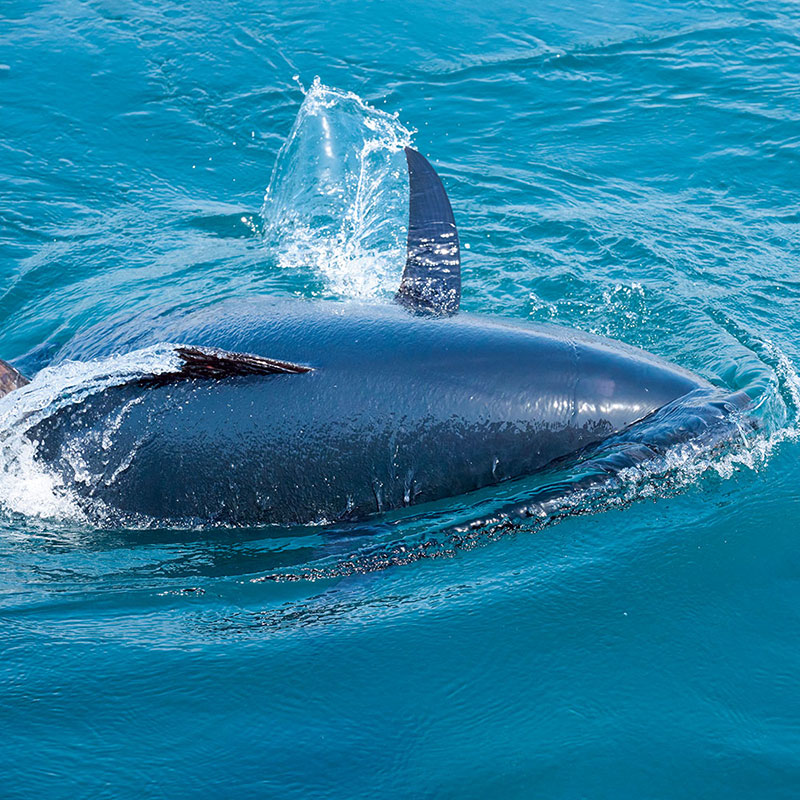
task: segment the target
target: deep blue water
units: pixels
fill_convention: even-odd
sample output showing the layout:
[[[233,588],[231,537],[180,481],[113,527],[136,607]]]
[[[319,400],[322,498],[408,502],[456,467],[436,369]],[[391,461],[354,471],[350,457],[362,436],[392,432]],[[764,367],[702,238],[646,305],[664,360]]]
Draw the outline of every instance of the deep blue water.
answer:
[[[620,493],[551,524],[479,535],[465,547],[435,540],[432,517],[402,518],[372,535],[330,540],[324,530],[103,530],[81,521],[65,488],[32,463],[19,437],[20,409],[2,404],[0,448],[0,795],[4,798],[355,797],[771,798],[800,796],[800,560],[795,539],[800,519],[799,305],[800,301],[800,12],[792,2],[422,3],[130,2],[5,0],[0,8],[0,355],[60,394],[94,368],[67,362],[99,329],[112,338],[120,316],[142,316],[261,294],[389,303],[403,266],[405,179],[399,147],[410,140],[434,161],[448,187],[463,242],[464,309],[515,319],[552,322],[607,335],[640,346],[758,399],[759,432],[727,451],[682,455],[660,472],[634,475]],[[342,155],[340,173],[323,170],[325,143]],[[435,509],[443,517],[464,510],[456,499]],[[264,581],[276,573],[316,580]]]

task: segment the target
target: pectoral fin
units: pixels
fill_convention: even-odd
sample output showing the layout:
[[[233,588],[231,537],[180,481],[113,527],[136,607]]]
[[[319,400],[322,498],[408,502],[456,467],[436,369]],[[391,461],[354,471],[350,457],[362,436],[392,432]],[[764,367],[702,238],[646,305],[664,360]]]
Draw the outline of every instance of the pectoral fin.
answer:
[[[137,382],[144,385],[161,385],[179,380],[190,379],[222,380],[227,378],[245,376],[261,376],[285,374],[300,374],[312,371],[312,367],[279,360],[271,359],[251,354],[226,351],[213,348],[188,346],[175,346],[174,352],[178,359],[175,369],[141,377]]]
[[[222,378],[237,375],[301,374],[311,371],[311,367],[244,353],[232,352],[208,348],[178,346],[175,350],[183,365],[179,373],[185,377],[204,378]]]

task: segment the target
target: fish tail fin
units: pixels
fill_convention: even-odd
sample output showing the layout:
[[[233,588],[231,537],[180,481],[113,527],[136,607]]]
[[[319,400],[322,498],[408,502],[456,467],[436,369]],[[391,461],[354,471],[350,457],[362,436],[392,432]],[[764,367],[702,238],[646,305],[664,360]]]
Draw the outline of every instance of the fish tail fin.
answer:
[[[0,360],[0,397],[4,396],[14,390],[23,386],[27,385],[30,381],[26,378],[17,370],[7,362]]]

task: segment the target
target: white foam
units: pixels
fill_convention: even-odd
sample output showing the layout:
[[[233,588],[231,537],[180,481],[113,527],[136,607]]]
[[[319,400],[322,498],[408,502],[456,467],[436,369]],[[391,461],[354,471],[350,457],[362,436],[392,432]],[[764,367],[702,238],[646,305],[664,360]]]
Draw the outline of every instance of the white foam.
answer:
[[[739,437],[720,453],[716,446],[709,447],[701,441],[691,441],[672,447],[660,458],[623,471],[619,477],[628,485],[624,497],[626,501],[642,497],[658,496],[662,492],[664,476],[669,476],[668,493],[689,488],[705,475],[712,472],[724,479],[730,479],[742,468],[758,471],[767,464],[775,451],[783,442],[800,439],[800,376],[789,358],[769,340],[762,340],[761,345],[769,354],[774,366],[776,380],[773,386],[763,393],[746,415],[732,417],[739,426]],[[748,430],[748,417],[758,418],[761,428],[754,433]]]
[[[65,486],[61,475],[41,462],[36,456],[37,444],[29,435],[36,425],[65,406],[81,402],[91,395],[128,379],[147,374],[159,374],[175,369],[179,362],[172,345],[164,344],[118,356],[87,362],[67,362],[41,370],[28,385],[0,398],[0,506],[5,512],[37,518],[76,522],[86,522],[86,515],[72,487]],[[70,461],[78,479],[88,484],[97,478],[88,470],[82,456],[82,447],[86,444],[79,435],[70,449]],[[113,435],[111,431],[103,431],[101,436]]]

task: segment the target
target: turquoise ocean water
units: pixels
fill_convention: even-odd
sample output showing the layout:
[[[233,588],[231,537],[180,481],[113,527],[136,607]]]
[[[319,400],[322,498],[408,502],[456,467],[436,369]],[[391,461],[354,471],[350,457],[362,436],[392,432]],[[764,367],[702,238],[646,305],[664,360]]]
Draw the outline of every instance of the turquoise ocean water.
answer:
[[[90,369],[68,363],[130,316],[157,321],[162,312],[258,295],[389,303],[403,267],[406,183],[400,147],[409,142],[431,157],[448,187],[462,237],[465,310],[599,332],[647,349],[757,398],[758,432],[721,452],[678,452],[656,471],[636,473],[612,496],[582,499],[552,523],[482,531],[466,542],[436,535],[443,522],[510,490],[504,488],[333,536],[320,527],[253,530],[103,530],[83,522],[65,488],[36,466],[18,434],[27,410],[0,402],[0,797],[7,798],[529,798],[784,798],[800,796],[800,525],[800,202],[800,11],[792,2],[460,2],[177,2],[173,0],[3,0],[0,17],[0,355],[62,392]]]

